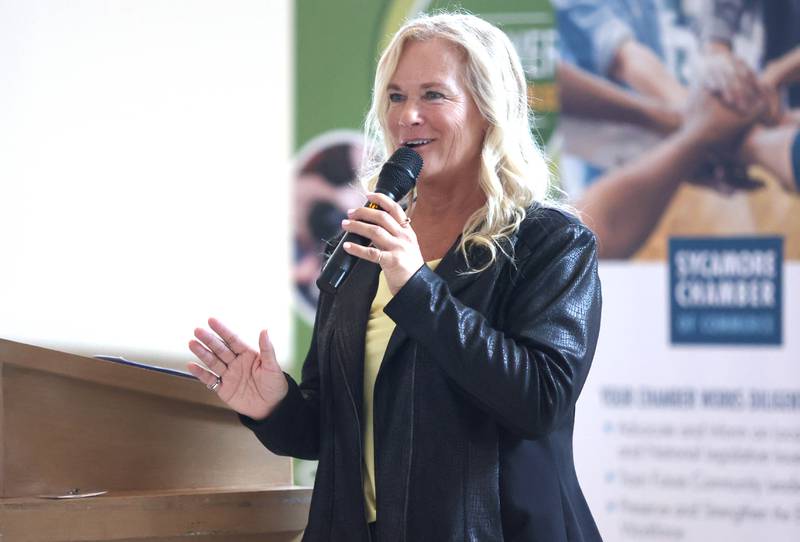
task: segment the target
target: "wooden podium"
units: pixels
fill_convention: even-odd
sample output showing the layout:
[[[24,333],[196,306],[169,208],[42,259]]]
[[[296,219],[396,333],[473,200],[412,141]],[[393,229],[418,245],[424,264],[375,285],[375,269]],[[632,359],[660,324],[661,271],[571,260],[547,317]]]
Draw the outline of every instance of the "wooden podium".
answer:
[[[311,490],[292,486],[291,459],[270,454],[218,398],[190,376],[127,365],[59,352],[0,339],[0,538],[3,542],[110,541],[285,542],[299,540],[307,521]],[[59,499],[42,497],[105,491],[103,496]]]

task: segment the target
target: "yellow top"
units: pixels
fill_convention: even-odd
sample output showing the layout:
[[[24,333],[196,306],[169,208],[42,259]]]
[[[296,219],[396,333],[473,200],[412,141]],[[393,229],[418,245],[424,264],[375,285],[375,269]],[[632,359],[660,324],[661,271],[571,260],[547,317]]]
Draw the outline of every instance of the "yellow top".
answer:
[[[396,325],[383,311],[385,305],[391,300],[392,296],[387,284],[384,273],[380,271],[378,288],[371,306],[365,340],[364,380],[363,393],[363,409],[364,423],[363,448],[364,465],[362,465],[366,518],[368,522],[376,521],[375,475],[373,417],[373,395],[375,382],[387,345]],[[441,259],[425,262],[431,269],[435,269]]]

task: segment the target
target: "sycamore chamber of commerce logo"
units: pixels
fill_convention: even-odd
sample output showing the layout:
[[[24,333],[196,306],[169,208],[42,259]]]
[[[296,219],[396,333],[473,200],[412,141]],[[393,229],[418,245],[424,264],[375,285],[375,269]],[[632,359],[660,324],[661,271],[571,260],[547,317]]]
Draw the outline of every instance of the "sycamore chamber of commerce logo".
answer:
[[[723,238],[670,238],[669,249],[671,316],[671,343],[676,344],[723,344],[782,345],[782,293],[783,239],[779,237],[727,237]]]

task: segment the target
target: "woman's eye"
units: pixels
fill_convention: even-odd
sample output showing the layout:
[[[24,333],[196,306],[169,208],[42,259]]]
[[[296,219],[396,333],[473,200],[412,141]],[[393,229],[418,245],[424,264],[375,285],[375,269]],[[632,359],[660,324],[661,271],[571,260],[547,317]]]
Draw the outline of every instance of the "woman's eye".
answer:
[[[401,102],[403,101],[404,97],[402,94],[396,93],[390,93],[389,96],[389,101],[394,103]]]
[[[436,100],[444,98],[444,96],[442,93],[435,91],[430,90],[425,93],[424,97],[429,100]]]

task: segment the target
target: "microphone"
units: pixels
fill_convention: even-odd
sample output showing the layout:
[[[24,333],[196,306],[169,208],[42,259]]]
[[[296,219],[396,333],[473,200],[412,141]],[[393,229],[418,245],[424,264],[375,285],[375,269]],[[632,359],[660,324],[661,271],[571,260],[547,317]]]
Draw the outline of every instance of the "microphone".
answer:
[[[386,195],[394,201],[399,201],[413,188],[423,165],[422,157],[415,151],[407,147],[400,147],[392,155],[383,166],[379,174],[377,185],[375,191]],[[359,258],[349,254],[343,248],[344,242],[349,242],[363,246],[367,246],[372,242],[365,237],[352,233],[347,233],[343,237],[323,268],[316,284],[321,291],[335,294],[347,277],[353,266]],[[368,202],[365,207],[376,209],[381,209],[376,203]]]

